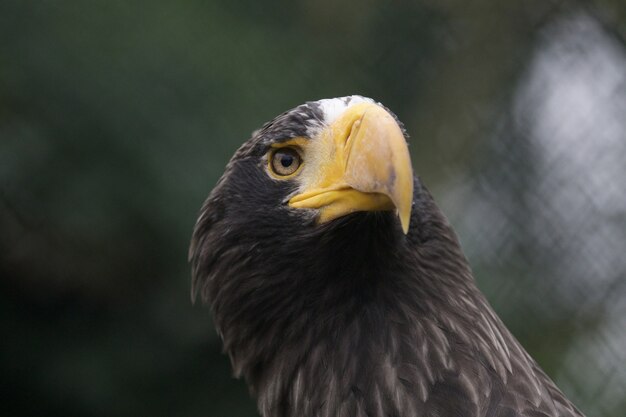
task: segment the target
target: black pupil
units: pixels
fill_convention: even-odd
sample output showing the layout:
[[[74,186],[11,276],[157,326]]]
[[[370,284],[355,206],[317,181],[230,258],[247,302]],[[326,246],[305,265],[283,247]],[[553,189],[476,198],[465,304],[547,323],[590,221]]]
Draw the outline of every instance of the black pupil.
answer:
[[[280,158],[280,162],[282,166],[286,168],[290,167],[293,163],[295,158],[291,155],[286,154],[282,154]]]

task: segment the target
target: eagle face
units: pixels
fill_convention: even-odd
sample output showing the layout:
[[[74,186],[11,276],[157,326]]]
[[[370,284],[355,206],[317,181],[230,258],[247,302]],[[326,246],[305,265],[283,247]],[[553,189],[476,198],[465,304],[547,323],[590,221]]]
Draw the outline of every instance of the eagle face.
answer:
[[[413,176],[405,131],[393,113],[380,104],[360,95],[309,102],[284,113],[267,123],[239,148],[202,208],[194,230],[190,252],[192,267],[192,297],[210,303],[217,330],[237,376],[245,378],[264,417],[362,416],[399,417],[432,416],[581,416],[501,323],[476,286],[454,232],[419,179]]]
[[[358,96],[350,96],[307,103],[279,116],[259,130],[237,153],[227,168],[222,187],[230,189],[224,198],[241,199],[230,206],[251,222],[251,213],[259,213],[266,209],[266,214],[276,213],[275,221],[284,222],[297,218],[301,222],[323,224],[355,212],[372,211],[397,211],[404,233],[408,231],[412,201],[413,173],[404,131],[394,115],[371,99]]]

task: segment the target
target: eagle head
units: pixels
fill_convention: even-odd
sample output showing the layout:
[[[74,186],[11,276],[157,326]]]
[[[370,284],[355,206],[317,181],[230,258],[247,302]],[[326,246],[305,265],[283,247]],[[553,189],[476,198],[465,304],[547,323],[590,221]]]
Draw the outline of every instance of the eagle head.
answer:
[[[413,171],[405,131],[395,115],[379,103],[359,95],[305,103],[274,118],[257,131],[236,152],[202,208],[194,230],[190,252],[193,273],[192,294],[211,304],[213,319],[236,375],[245,378],[264,417],[363,416],[467,416],[576,415],[556,412],[555,400],[560,394],[499,321],[477,288],[453,230]],[[573,410],[563,398],[559,408]]]

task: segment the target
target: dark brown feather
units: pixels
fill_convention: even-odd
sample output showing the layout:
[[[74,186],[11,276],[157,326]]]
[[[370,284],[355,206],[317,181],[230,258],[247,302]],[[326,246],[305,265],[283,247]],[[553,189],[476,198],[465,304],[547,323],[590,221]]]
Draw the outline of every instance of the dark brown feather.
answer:
[[[193,270],[193,294],[209,304],[236,376],[245,377],[264,417],[411,417],[416,416],[563,417],[582,416],[534,362],[497,317],[477,287],[454,232],[420,181],[416,179],[410,232],[405,237],[393,213],[356,213],[324,225],[316,225],[311,213],[293,213],[282,203],[293,187],[267,178],[259,161],[271,142],[306,133],[303,127],[321,119],[313,102],[281,116],[267,125],[238,151],[203,207],[194,231],[190,254]]]

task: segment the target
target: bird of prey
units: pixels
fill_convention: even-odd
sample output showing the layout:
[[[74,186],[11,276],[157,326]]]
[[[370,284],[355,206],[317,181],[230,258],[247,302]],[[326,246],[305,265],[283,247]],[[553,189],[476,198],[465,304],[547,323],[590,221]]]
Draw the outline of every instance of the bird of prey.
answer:
[[[193,233],[190,255],[192,267],[192,295],[210,304],[217,330],[237,377],[244,377],[263,417],[556,417],[583,416],[546,375],[501,322],[477,287],[454,231],[419,178],[414,178],[405,129],[395,115],[381,104],[359,95],[308,102],[280,115],[260,128],[238,149],[202,208]]]

